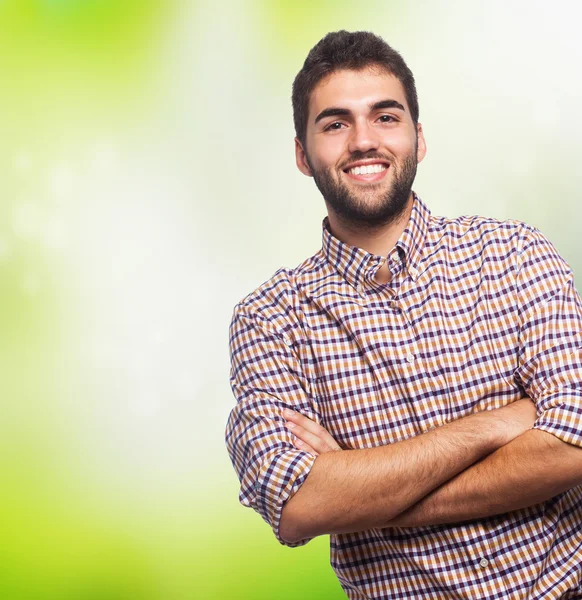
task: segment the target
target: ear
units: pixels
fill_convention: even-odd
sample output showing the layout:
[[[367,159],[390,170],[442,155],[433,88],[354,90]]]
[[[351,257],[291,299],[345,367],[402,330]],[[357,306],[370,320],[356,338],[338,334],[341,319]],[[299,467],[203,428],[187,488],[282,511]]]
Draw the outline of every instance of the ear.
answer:
[[[419,122],[417,125],[417,141],[418,139],[417,148],[417,162],[420,163],[426,155],[427,149],[423,131],[422,126]]]
[[[301,143],[297,137],[295,137],[295,149],[296,163],[298,168],[303,174],[307,176],[312,177],[312,173],[307,161],[305,152]]]

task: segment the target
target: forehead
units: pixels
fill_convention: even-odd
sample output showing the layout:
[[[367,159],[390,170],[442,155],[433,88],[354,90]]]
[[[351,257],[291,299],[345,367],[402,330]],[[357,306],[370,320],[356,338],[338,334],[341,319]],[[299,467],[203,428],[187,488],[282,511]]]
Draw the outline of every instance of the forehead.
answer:
[[[312,91],[309,104],[309,121],[312,122],[314,117],[324,109],[332,107],[346,108],[353,111],[363,110],[373,103],[381,100],[392,99],[399,101],[405,108],[409,117],[410,113],[403,86],[395,76],[377,67],[368,67],[361,70],[352,70],[344,69],[336,71],[320,81]]]

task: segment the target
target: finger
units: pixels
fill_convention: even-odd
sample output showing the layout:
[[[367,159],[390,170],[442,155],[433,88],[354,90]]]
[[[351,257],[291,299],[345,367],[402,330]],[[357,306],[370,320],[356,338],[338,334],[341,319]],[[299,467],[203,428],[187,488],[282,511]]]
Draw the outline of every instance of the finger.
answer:
[[[340,450],[341,448],[327,430],[317,423],[296,412],[286,409],[284,413],[285,418],[294,423],[302,427],[307,431],[315,435],[326,443],[328,449],[335,450]]]
[[[319,453],[314,449],[310,446],[298,438],[294,438],[294,444],[301,450],[305,451],[315,456],[319,456]]]
[[[322,453],[331,451],[332,449],[326,442],[317,435],[309,431],[303,427],[292,422],[287,422],[286,426],[298,439],[307,444],[317,452]]]
[[[315,435],[322,440],[332,449],[341,449],[332,436],[328,433],[326,429],[314,421],[297,412],[287,409],[285,412],[285,416],[288,420],[297,424],[304,428],[307,431]]]

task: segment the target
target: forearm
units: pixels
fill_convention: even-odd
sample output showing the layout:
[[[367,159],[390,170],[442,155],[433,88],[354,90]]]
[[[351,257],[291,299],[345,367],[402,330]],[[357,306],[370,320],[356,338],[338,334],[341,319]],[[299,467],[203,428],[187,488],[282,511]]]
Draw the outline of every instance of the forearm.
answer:
[[[459,522],[503,513],[540,503],[564,491],[582,483],[582,449],[563,442],[551,434],[537,430],[532,430],[523,434],[444,484],[393,520],[388,526],[408,527]]]
[[[507,434],[490,411],[469,416],[408,440],[377,448],[324,453],[317,457],[309,475],[300,489],[286,504],[283,510],[280,528],[280,536],[290,542],[327,533],[343,533],[384,526],[397,515],[481,458],[507,443]]]

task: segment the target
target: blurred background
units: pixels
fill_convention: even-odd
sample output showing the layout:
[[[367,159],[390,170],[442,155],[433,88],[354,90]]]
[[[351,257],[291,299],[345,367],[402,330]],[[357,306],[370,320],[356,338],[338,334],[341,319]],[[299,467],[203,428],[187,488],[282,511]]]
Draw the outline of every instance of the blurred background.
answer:
[[[555,244],[581,279],[582,178],[577,164],[582,150],[579,3],[573,1],[463,0],[274,2],[123,0],[0,0],[0,477],[0,597],[4,600],[136,600],[344,598],[329,564],[327,537],[293,550],[280,546],[258,515],[238,505],[238,483],[223,444],[224,425],[234,402],[229,385],[228,328],[234,305],[282,266],[294,267],[320,248],[324,204],[312,181],[299,174],[294,163],[290,89],[308,51],[328,30],[372,29],[402,53],[416,77],[428,153],[413,187],[436,215],[478,214],[524,220],[538,226]]]

